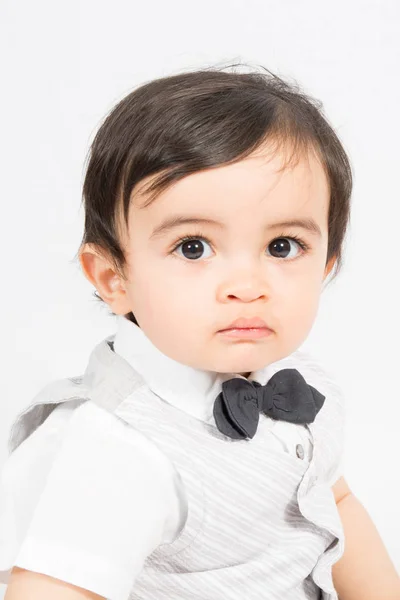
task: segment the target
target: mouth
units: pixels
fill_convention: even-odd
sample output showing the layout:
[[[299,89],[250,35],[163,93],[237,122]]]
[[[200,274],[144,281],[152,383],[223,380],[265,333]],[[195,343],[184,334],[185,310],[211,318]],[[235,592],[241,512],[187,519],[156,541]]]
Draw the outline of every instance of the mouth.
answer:
[[[218,334],[225,337],[235,338],[250,339],[256,339],[270,336],[272,334],[272,330],[265,328],[233,328],[219,331]]]
[[[218,333],[226,337],[253,339],[267,337],[273,333],[273,332],[261,318],[254,318],[250,319],[240,318],[235,321],[225,328],[218,331]]]

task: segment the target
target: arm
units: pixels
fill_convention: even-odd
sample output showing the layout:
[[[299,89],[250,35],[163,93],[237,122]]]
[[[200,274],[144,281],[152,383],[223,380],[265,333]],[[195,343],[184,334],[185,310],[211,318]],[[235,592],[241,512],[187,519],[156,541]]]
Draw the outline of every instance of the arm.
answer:
[[[361,502],[354,496],[343,477],[341,477],[332,488],[345,535],[345,547],[343,556],[332,566],[332,573],[334,585],[340,600],[382,600],[400,600],[400,578],[391,560],[375,526]]]
[[[33,507],[21,501],[25,493],[29,499],[33,488],[21,484],[29,478],[33,481],[29,461],[22,462],[19,470],[10,472],[17,485],[9,487],[16,501],[10,505],[10,513],[1,515],[19,524],[19,534],[9,540],[2,536],[1,543],[9,541],[10,551],[2,556],[2,568],[10,570],[6,600],[76,600],[127,597],[146,558],[158,545],[174,534],[175,510],[180,514],[176,498],[173,471],[169,472],[170,462],[146,437],[94,404],[88,403],[77,408],[68,423],[44,481],[38,498],[32,500]],[[47,457],[44,446],[42,452],[37,452],[37,462]]]
[[[46,575],[22,569],[18,567],[14,567],[11,573],[4,600],[105,600],[103,597],[84,589]]]

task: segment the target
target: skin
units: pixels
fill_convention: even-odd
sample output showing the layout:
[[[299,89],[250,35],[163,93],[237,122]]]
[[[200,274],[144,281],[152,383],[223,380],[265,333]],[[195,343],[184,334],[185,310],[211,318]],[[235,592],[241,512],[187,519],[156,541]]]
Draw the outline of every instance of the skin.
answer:
[[[79,257],[86,276],[116,315],[133,312],[141,328],[160,351],[181,363],[200,369],[222,372],[248,374],[293,353],[308,336],[316,317],[324,282],[334,265],[336,257],[327,260],[328,232],[329,186],[323,167],[312,150],[290,168],[280,170],[285,156],[265,145],[244,160],[187,176],[165,191],[150,206],[143,208],[146,197],[146,186],[152,179],[145,180],[132,196],[127,229],[121,224],[121,238],[128,266],[123,278],[114,269],[92,246],[86,244]],[[332,569],[333,582],[341,600],[377,600],[400,600],[400,579],[375,526],[360,501],[354,495],[343,476],[331,487],[345,533],[345,552]],[[218,332],[239,317],[260,317],[273,332],[268,337],[250,340],[227,338]],[[179,226],[156,236],[151,235],[171,215],[202,217],[219,221],[224,227],[208,224]],[[172,252],[183,236],[191,236],[199,241],[204,237],[203,254],[197,259],[187,258],[182,245]],[[279,226],[275,224],[295,219],[309,219],[316,224],[319,234],[297,226]],[[273,255],[272,242],[283,238],[289,243],[290,253],[285,257]],[[287,237],[299,237],[309,247],[305,251]]]
[[[235,164],[211,169],[188,176],[166,191],[148,207],[142,208],[147,196],[137,191],[133,196],[129,216],[129,230],[122,228],[123,247],[129,264],[123,280],[90,244],[82,249],[80,259],[84,273],[116,315],[133,312],[140,326],[152,342],[161,352],[182,363],[199,369],[247,374],[291,354],[306,339],[315,319],[324,280],[332,268],[335,260],[327,261],[329,188],[323,168],[314,155],[303,156],[297,165],[279,172],[284,156],[263,150]],[[217,333],[239,317],[260,317],[273,332],[267,337],[251,340],[228,338]],[[173,215],[199,217],[217,220],[224,226],[183,224],[153,236],[153,232],[168,217]],[[203,243],[203,255],[195,259],[188,258],[182,246],[173,251],[182,236],[192,236]],[[281,227],[276,224],[294,219],[312,219],[320,230],[319,235],[300,226]],[[273,255],[272,243],[284,237],[289,256]],[[309,248],[304,251],[295,240],[289,240],[293,234],[305,242]]]
[[[92,245],[85,245],[80,251],[80,260],[84,274],[115,314],[126,314],[132,311],[144,332],[161,352],[182,363],[196,368],[215,371],[247,374],[291,354],[305,340],[314,322],[324,281],[334,265],[335,257],[327,262],[329,189],[322,166],[314,155],[303,156],[296,166],[278,172],[283,156],[264,149],[235,164],[216,168],[188,176],[167,190],[149,207],[143,208],[145,180],[132,197],[127,231],[121,224],[121,237],[129,266],[123,277]],[[332,569],[333,582],[341,600],[400,600],[400,580],[374,525],[365,509],[341,476],[332,489],[345,534],[345,552]],[[51,600],[101,599],[99,595],[46,575],[14,567],[4,600]],[[185,258],[182,245],[172,254],[179,237],[190,235],[198,238],[199,226],[183,225],[155,237],[150,234],[170,215],[206,217],[222,222],[225,227],[203,224],[200,231],[209,240],[204,245],[204,254],[196,259]],[[217,332],[238,318],[255,316],[264,319],[273,332],[268,337],[251,340],[226,338]],[[305,252],[294,242],[289,243],[290,257],[272,256],[271,244],[276,238],[297,236],[309,246]],[[312,219],[320,231],[319,236],[298,226],[278,227],[275,223],[295,219]]]

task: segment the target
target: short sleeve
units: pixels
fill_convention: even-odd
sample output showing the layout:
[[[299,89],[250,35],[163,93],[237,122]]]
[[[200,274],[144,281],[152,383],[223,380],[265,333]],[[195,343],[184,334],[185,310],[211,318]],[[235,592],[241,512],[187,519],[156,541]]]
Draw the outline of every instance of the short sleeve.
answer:
[[[89,590],[111,600],[122,600],[127,598],[147,556],[163,541],[166,525],[176,507],[176,498],[172,471],[166,458],[146,437],[109,413],[89,401],[75,410],[67,426],[36,503],[24,536],[13,559],[13,563],[23,568],[43,573]],[[7,511],[11,506],[4,506]]]

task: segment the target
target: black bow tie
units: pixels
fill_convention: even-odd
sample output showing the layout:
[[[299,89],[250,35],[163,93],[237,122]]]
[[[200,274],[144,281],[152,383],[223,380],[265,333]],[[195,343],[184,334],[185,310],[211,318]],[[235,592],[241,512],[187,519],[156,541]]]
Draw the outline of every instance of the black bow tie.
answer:
[[[302,375],[295,369],[283,369],[272,376],[266,385],[239,378],[233,378],[223,383],[221,392],[215,400],[213,413],[217,427],[222,433],[234,439],[253,438],[257,430],[260,411],[275,420],[283,420],[291,423],[302,424],[313,422],[317,414],[324,404],[325,398],[322,394],[306,382]]]

